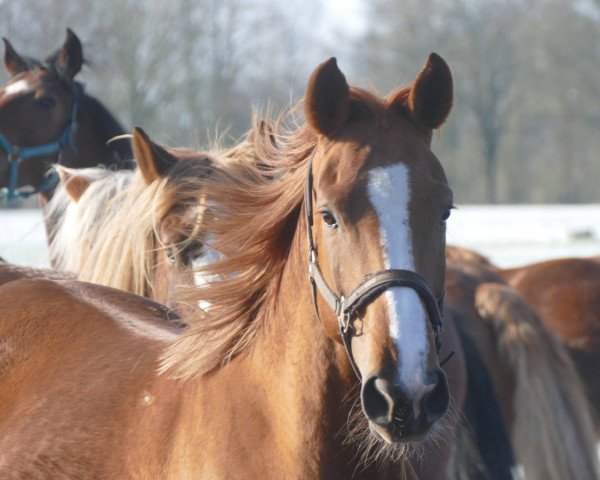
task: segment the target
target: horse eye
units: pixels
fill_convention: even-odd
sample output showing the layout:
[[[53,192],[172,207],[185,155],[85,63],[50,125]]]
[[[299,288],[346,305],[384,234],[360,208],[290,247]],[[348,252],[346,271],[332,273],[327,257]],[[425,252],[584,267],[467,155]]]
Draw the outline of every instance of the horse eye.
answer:
[[[53,97],[45,96],[47,97],[43,97],[38,100],[37,101],[37,105],[44,109],[49,109],[55,106],[56,102]]]
[[[328,226],[332,228],[337,228],[338,225],[336,220],[332,213],[328,211],[323,211],[321,213],[324,223]]]

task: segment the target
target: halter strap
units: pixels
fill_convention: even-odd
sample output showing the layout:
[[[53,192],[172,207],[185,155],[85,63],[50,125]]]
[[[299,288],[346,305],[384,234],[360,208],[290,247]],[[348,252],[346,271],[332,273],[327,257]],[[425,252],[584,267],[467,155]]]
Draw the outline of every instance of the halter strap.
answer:
[[[443,324],[442,316],[444,297],[444,292],[440,297],[436,298],[426,281],[422,276],[413,271],[401,269],[389,269],[370,274],[346,297],[337,295],[328,285],[319,266],[317,254],[312,233],[313,223],[313,205],[312,201],[313,181],[312,166],[313,154],[308,162],[308,169],[305,187],[305,212],[307,223],[307,234],[309,259],[308,274],[311,285],[313,303],[316,315],[321,323],[317,301],[317,290],[325,301],[334,312],[338,320],[339,331],[352,367],[357,377],[361,380],[361,375],[353,356],[351,347],[350,324],[359,309],[373,300],[386,290],[392,287],[405,287],[412,288],[418,295],[425,305],[427,312],[435,337],[435,345],[438,356],[441,348],[441,341],[439,337]],[[441,367],[449,360],[454,351],[440,363]]]
[[[54,171],[46,177],[40,184],[33,186],[33,190],[25,191],[19,190],[18,183],[19,166],[22,161],[30,158],[41,157],[54,154],[59,154],[67,145],[77,155],[77,149],[74,142],[74,134],[77,127],[77,116],[79,100],[79,91],[73,82],[73,104],[71,110],[70,121],[64,129],[58,139],[52,142],[28,147],[19,147],[14,145],[0,132],[0,146],[7,155],[9,167],[9,179],[8,186],[0,189],[5,200],[9,201],[16,198],[28,198],[29,196],[49,190],[57,184],[59,180],[58,174]]]

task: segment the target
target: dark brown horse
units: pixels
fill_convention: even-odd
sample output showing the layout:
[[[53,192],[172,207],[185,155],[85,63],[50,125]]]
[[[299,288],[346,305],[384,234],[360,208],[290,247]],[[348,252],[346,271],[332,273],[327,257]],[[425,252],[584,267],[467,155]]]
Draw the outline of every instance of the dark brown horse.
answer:
[[[71,30],[67,30],[67,37],[63,47],[42,63],[20,55],[5,38],[5,66],[12,77],[0,88],[0,186],[5,192],[6,200],[25,197],[33,193],[41,193],[45,199],[50,198],[57,181],[57,175],[49,173],[50,165],[57,163],[69,167],[77,168],[103,165],[130,168],[132,155],[128,142],[117,142],[107,145],[107,141],[124,132],[118,122],[99,101],[85,93],[82,85],[74,80],[83,63],[83,53],[80,41]]]
[[[258,168],[225,169],[197,183],[211,201],[207,224],[213,247],[225,257],[208,270],[219,279],[189,293],[188,327],[182,332],[169,326],[168,313],[152,302],[124,292],[78,282],[55,283],[42,280],[19,280],[0,287],[2,353],[0,357],[0,444],[2,477],[48,476],[55,478],[390,478],[415,478],[405,458],[408,444],[431,437],[446,414],[452,391],[459,402],[465,373],[454,369],[447,379],[439,364],[439,356],[460,345],[450,321],[440,337],[437,304],[444,287],[445,220],[453,200],[442,168],[430,149],[432,129],[444,123],[452,102],[451,72],[441,58],[433,54],[413,85],[384,99],[348,85],[333,59],[320,66],[311,77],[306,100],[307,124],[289,135],[279,148],[265,146],[260,159],[276,173],[269,181]],[[380,464],[361,464],[361,456],[368,452],[372,441]],[[362,408],[351,423],[352,435],[344,442],[349,414],[358,403]],[[306,275],[310,263],[319,292],[315,293]],[[342,302],[339,317],[329,304],[336,298]],[[206,309],[197,309],[199,299],[211,303]],[[459,350],[452,367],[462,366]],[[313,311],[313,294],[319,316]]]

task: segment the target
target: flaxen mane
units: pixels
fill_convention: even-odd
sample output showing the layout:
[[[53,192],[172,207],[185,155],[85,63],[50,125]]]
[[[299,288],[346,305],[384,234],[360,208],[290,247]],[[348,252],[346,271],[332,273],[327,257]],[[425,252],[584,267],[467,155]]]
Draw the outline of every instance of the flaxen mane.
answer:
[[[276,297],[280,277],[290,249],[290,245],[297,225],[302,202],[307,163],[317,144],[316,134],[305,124],[301,126],[295,121],[294,109],[280,117],[272,131],[267,134],[258,132],[259,124],[254,124],[253,133],[257,158],[260,165],[245,163],[226,170],[217,168],[208,180],[199,180],[197,189],[204,191],[209,200],[211,213],[205,220],[205,230],[211,234],[212,241],[210,247],[222,255],[222,260],[203,268],[203,273],[218,276],[219,280],[202,287],[192,287],[183,293],[179,303],[186,303],[194,308],[187,331],[164,355],[162,369],[171,371],[175,376],[184,377],[207,373],[221,366],[250,345],[263,326],[272,301]],[[350,88],[352,107],[358,112],[367,111],[379,118],[389,105],[363,89]],[[195,308],[200,300],[212,305],[207,310]],[[273,175],[264,176],[264,169]]]
[[[77,169],[69,169],[58,165],[55,170],[64,172],[72,176],[84,177],[89,181],[90,185],[78,202],[72,201],[62,183],[56,190],[44,213],[52,227],[52,240],[49,246],[50,257],[55,268],[60,270],[78,273],[81,269],[86,250],[100,236],[105,219],[110,213],[110,209],[114,204],[113,199],[128,186],[132,178],[132,171],[115,171],[100,167]]]

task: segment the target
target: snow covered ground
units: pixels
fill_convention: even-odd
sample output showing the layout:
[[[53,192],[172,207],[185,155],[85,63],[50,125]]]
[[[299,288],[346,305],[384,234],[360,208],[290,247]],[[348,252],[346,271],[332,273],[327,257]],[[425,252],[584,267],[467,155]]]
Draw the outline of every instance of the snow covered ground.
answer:
[[[49,266],[45,228],[41,212],[41,210],[35,209],[29,210],[0,210],[0,257],[12,263],[40,267],[45,267]]]
[[[493,262],[504,267],[513,266],[555,257],[600,255],[600,205],[502,205],[498,206],[462,206],[453,212],[448,222],[448,243],[474,249],[490,257]],[[35,266],[47,266],[48,262],[44,224],[39,210],[0,210],[0,256],[14,263]]]
[[[600,255],[600,205],[502,205],[498,206],[465,206],[453,211],[448,224],[447,243],[474,249],[488,256],[496,264],[503,267],[515,266],[552,258]]]

